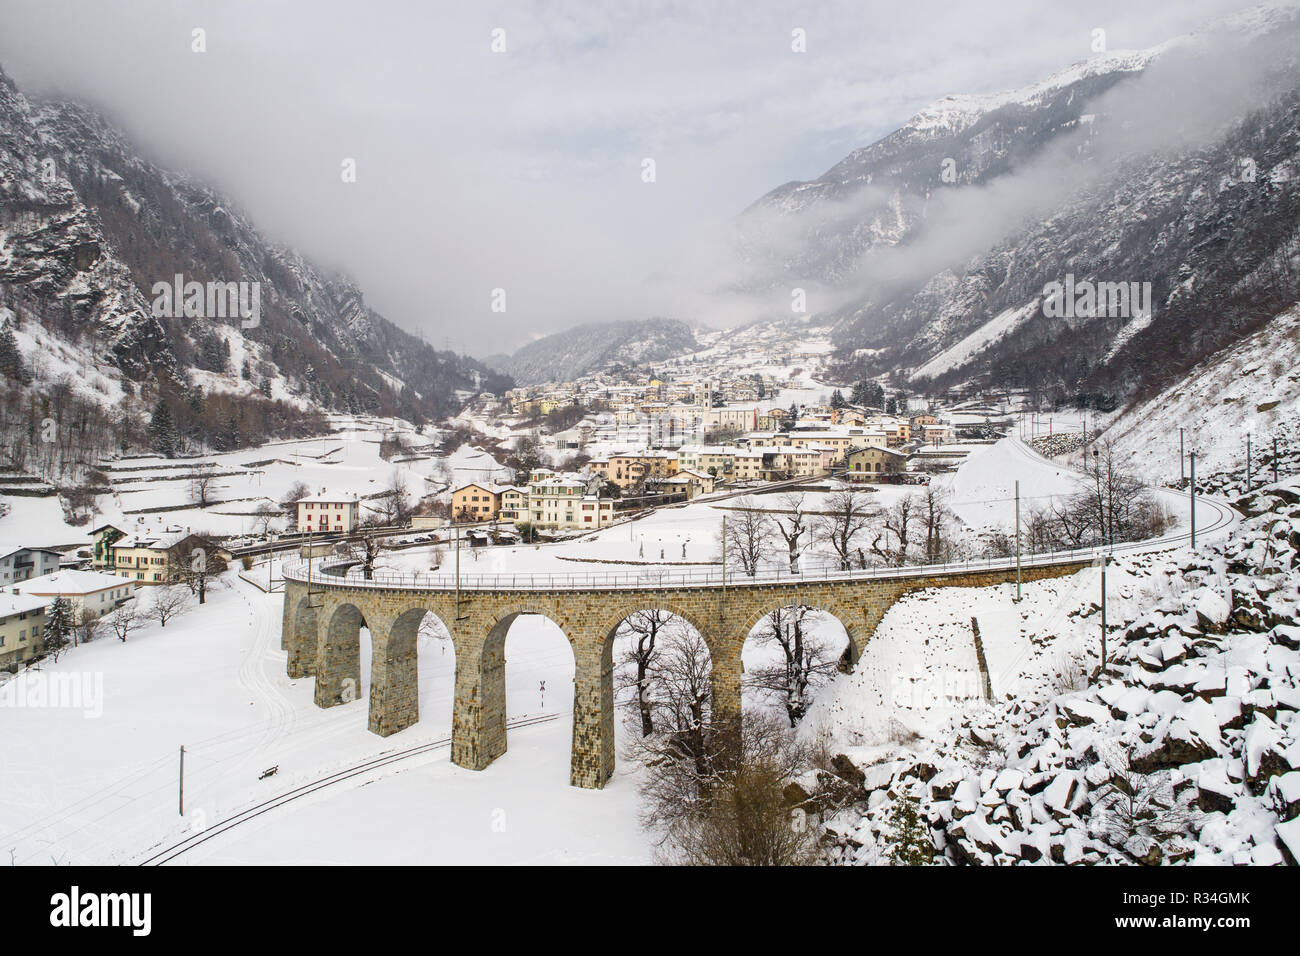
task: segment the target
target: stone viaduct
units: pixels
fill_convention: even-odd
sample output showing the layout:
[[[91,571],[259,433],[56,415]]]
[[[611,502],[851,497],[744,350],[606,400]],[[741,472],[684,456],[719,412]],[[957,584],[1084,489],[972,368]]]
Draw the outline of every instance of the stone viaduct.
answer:
[[[700,631],[712,656],[712,708],[716,719],[741,716],[741,650],[751,630],[773,609],[797,604],[818,608],[836,617],[848,632],[850,662],[856,662],[888,608],[906,592],[933,587],[980,587],[1016,581],[1014,566],[982,570],[921,568],[820,580],[791,578],[749,583],[742,577],[721,588],[717,582],[678,586],[582,587],[559,589],[455,589],[450,584],[406,586],[359,580],[286,568],[282,636],[290,678],[315,677],[315,704],[326,708],[356,699],[360,686],[360,630],[367,627],[372,643],[369,730],[386,737],[418,721],[417,634],[421,619],[430,611],[440,619],[454,643],[456,668],[451,760],[462,767],[481,771],[506,750],[505,637],[519,615],[541,614],[558,624],[570,642],[576,663],[570,780],[576,787],[603,788],[615,766],[614,734],[613,643],[618,626],[635,611],[656,608],[673,612]],[[1022,569],[1022,581],[1073,574],[1092,563],[1086,560],[1043,562]]]

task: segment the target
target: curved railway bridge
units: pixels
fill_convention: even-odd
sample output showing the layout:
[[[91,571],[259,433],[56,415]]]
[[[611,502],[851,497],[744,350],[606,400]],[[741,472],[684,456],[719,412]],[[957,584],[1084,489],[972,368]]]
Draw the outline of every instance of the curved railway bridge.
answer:
[[[618,626],[633,612],[655,608],[675,613],[698,630],[712,654],[712,709],[717,718],[740,717],[742,648],[752,629],[772,610],[797,604],[818,608],[838,618],[849,636],[848,662],[856,662],[888,608],[906,592],[933,587],[981,587],[1016,581],[1016,563],[1012,560],[846,572],[764,573],[727,579],[718,571],[593,574],[505,574],[453,577],[441,574],[401,574],[379,571],[368,581],[346,563],[286,566],[282,638],[290,678],[315,677],[315,704],[325,708],[355,700],[360,686],[360,629],[367,628],[372,642],[369,730],[386,737],[418,721],[417,634],[421,620],[430,612],[439,618],[454,642],[456,668],[451,760],[462,767],[481,770],[506,751],[504,644],[508,628],[519,615],[541,614],[555,622],[569,639],[576,663],[570,782],[575,786],[600,788],[614,769],[613,642]],[[1097,551],[1050,554],[1022,559],[1021,578],[1026,581],[1072,574],[1096,561]]]

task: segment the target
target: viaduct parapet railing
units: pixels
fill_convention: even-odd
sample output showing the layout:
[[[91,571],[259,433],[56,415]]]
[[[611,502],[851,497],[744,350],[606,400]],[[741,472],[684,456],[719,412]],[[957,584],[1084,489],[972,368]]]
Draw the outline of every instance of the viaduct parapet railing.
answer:
[[[355,558],[325,558],[285,563],[283,574],[284,580],[325,587],[444,592],[453,591],[518,591],[569,592],[667,588],[738,589],[760,585],[806,583],[839,583],[918,576],[958,575],[984,571],[1015,571],[1018,562],[1014,556],[961,561],[843,569],[837,564],[823,564],[794,571],[786,567],[761,569],[752,574],[737,570],[722,571],[721,567],[681,569],[664,568],[617,571],[549,571],[474,573],[399,571],[377,567],[367,579]],[[1066,564],[1071,565],[1098,561],[1102,555],[1113,556],[1131,548],[1119,545],[1022,555],[1019,562],[1022,569]]]

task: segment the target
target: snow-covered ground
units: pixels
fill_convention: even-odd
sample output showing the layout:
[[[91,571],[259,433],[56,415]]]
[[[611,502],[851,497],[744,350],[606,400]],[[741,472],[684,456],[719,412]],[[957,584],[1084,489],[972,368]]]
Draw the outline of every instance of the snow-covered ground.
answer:
[[[826,814],[823,845],[834,862],[868,864],[883,861],[899,838],[899,807],[909,802],[939,860],[988,864],[1032,863],[1277,865],[1300,858],[1300,745],[1296,741],[1299,686],[1295,530],[1300,511],[1295,480],[1268,488],[1246,505],[1253,516],[1208,547],[1121,557],[1109,572],[1107,665],[1101,669],[1098,571],[1026,586],[1022,604],[1009,605],[1010,588],[979,589],[964,606],[954,591],[909,595],[890,611],[854,675],[840,679],[814,706],[801,731],[832,753],[842,795]],[[992,679],[992,698],[984,699],[974,678],[973,625],[960,621],[966,612],[978,619]],[[803,790],[811,794],[827,770],[809,774]]]
[[[257,817],[199,844],[177,862],[650,862],[651,848],[637,821],[636,771],[620,758],[614,778],[601,792],[568,786],[573,660],[569,645],[555,625],[541,617],[520,617],[507,640],[508,719],[548,713],[557,719],[510,731],[510,750],[481,774],[452,766],[447,748],[455,661],[449,646],[422,638],[419,648],[421,721],[402,733],[383,739],[366,730],[369,642],[362,636],[362,686],[358,701],[323,711],[312,703],[313,682],[285,677],[279,648],[280,594],[265,594],[232,572],[204,606],[193,608],[161,629],[155,622],[120,643],[109,633],[7,684],[10,703],[0,707],[0,851],[10,851],[15,863],[135,862],[188,836],[220,825],[230,814],[381,755],[443,742],[420,755],[372,770]],[[912,594],[889,611],[855,674],[834,680],[808,716],[806,733],[827,733],[869,751],[901,733],[934,733],[979,694],[970,617],[979,619],[995,694],[1012,693],[1059,665],[1062,654],[1094,653],[1095,617],[1085,613],[1097,589],[1096,572],[1025,585],[1025,601],[1012,604],[1012,587]],[[461,553],[470,571],[603,570],[603,563],[714,562],[723,508],[735,507],[735,499],[690,502],[574,541],[540,547],[488,548]],[[1074,480],[1063,466],[1047,461],[1013,440],[977,446],[950,482],[954,509],[968,523],[1011,523],[1010,481],[1019,477],[1023,496],[1046,496],[1070,492]],[[367,491],[378,461],[378,441],[388,422],[357,428],[341,437],[285,444],[276,449],[275,461],[257,464],[272,500],[294,480]],[[72,706],[34,706],[33,694],[56,677],[89,696]],[[1139,605],[1154,598],[1120,569],[1112,570],[1111,600]],[[810,629],[838,654],[846,638],[839,624],[824,615],[810,620]],[[389,567],[425,569],[428,549],[385,554]],[[177,814],[177,757],[186,746],[186,816]],[[494,467],[473,449],[460,449],[457,468],[466,472]],[[6,520],[28,523],[22,533],[39,531],[38,508],[13,510]],[[747,670],[772,658],[751,639],[743,652]],[[427,480],[436,458],[420,458],[406,466],[414,479]],[[232,461],[272,458],[272,448],[221,457]],[[881,486],[880,504],[917,489]],[[746,693],[745,707],[777,705]],[[759,499],[764,506],[780,507],[779,495]],[[812,508],[824,492],[809,492],[806,503]],[[267,569],[255,567],[250,577],[262,580]]]
[[[1264,328],[1199,367],[1154,398],[1124,412],[1102,436],[1115,442],[1116,450],[1134,471],[1149,481],[1174,483],[1180,479],[1180,428],[1184,452],[1197,452],[1197,474],[1244,468],[1248,431],[1251,435],[1255,459],[1269,447],[1279,425],[1300,419],[1300,307],[1278,316]]]
[[[0,542],[11,548],[86,545],[91,527],[109,522],[129,531],[138,527],[180,526],[220,536],[251,534],[261,529],[255,515],[259,507],[280,502],[295,482],[304,482],[315,494],[324,489],[341,495],[365,497],[385,491],[394,472],[400,475],[411,500],[446,491],[449,477],[453,487],[473,481],[499,481],[509,478],[509,472],[484,450],[464,445],[446,457],[432,447],[437,433],[417,434],[406,422],[347,416],[332,416],[333,433],[319,438],[272,442],[256,448],[179,460],[142,456],[119,461],[107,468],[114,493],[100,496],[92,523],[79,527],[67,525],[59,499],[0,496],[11,507],[8,515],[0,518]],[[220,475],[209,486],[209,505],[196,506],[191,476],[206,467]],[[392,462],[380,458],[380,444],[386,435],[398,435],[416,450],[409,456],[396,455]]]
[[[362,692],[357,701],[323,711],[313,705],[313,680],[288,680],[279,646],[280,594],[268,595],[232,577],[231,587],[214,589],[207,603],[171,620],[165,629],[152,623],[122,643],[110,635],[70,651],[10,686],[0,710],[0,734],[7,741],[0,758],[0,850],[21,864],[134,862],[245,808],[367,759],[450,737],[454,655],[435,640],[422,640],[419,650],[421,720],[388,739],[367,732],[368,640],[362,633]],[[622,765],[603,792],[569,787],[573,658],[558,627],[540,617],[522,617],[506,639],[507,717],[554,714],[555,721],[509,731],[510,750],[483,773],[451,765],[447,748],[342,783],[203,842],[177,862],[463,863],[648,862],[650,849],[637,824],[634,781]],[[74,707],[33,706],[37,687],[51,688],[50,679],[70,680],[83,695]],[[178,816],[178,763],[180,746],[186,746],[185,818]],[[544,706],[538,688],[546,680]]]
[[[1020,694],[1055,672],[1068,660],[1090,660],[1094,666],[1100,655],[1100,569],[1090,569],[1067,577],[1024,583],[1019,604],[1014,583],[986,588],[927,589],[904,596],[886,613],[853,674],[842,677],[814,705],[801,731],[812,737],[826,733],[842,745],[859,748],[886,748],[906,732],[937,738],[955,718],[981,705],[982,683],[976,656],[972,618],[978,622],[993,694],[998,698]],[[1108,568],[1108,613],[1116,620],[1135,617],[1140,610],[1170,593],[1168,581],[1153,579],[1123,561]]]

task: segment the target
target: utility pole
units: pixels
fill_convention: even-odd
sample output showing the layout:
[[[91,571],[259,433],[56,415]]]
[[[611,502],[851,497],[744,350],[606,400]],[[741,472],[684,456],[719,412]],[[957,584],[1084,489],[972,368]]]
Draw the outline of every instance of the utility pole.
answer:
[[[1101,578],[1101,668],[1105,667],[1107,655],[1107,636],[1108,632],[1106,610],[1107,606],[1106,591],[1106,575],[1107,555],[1103,553],[1098,560]]]
[[[1195,502],[1196,491],[1195,480],[1195,453],[1194,451],[1189,454],[1190,470],[1190,519],[1191,547],[1195,551],[1196,543]]]
[[[722,577],[720,611],[720,617],[725,613],[726,587],[727,555],[726,518],[725,512],[722,518],[722,564],[721,569]]]
[[[1180,483],[1186,480],[1185,460],[1184,427],[1179,427],[1180,447]]]
[[[179,805],[178,807],[180,816],[184,817],[184,803],[183,788],[185,747],[182,744],[180,748],[179,759],[179,777],[178,775],[179,791],[178,797]]]
[[[1251,448],[1251,430],[1247,427],[1246,436],[1246,449],[1245,478],[1246,490],[1248,494],[1251,489],[1251,459],[1252,455]]]
[[[1021,532],[1020,509],[1019,481],[1015,480],[1015,487],[1016,555],[1016,583],[1017,587],[1016,596],[1017,603],[1021,600]]]

